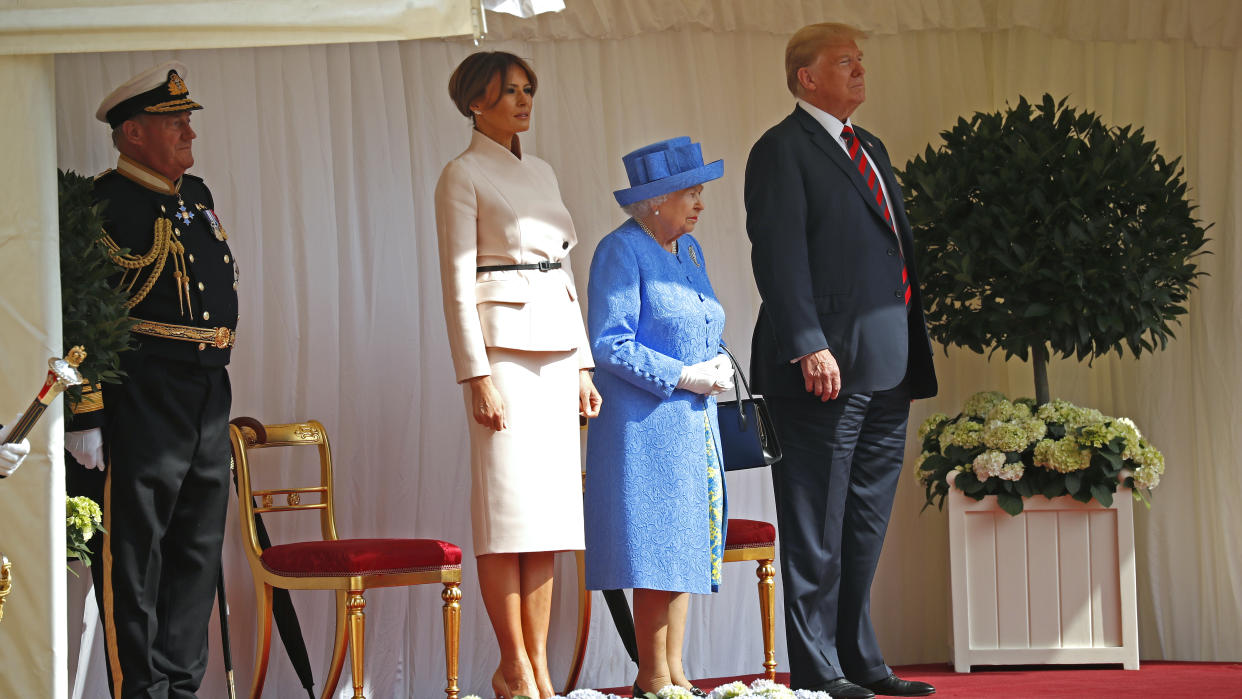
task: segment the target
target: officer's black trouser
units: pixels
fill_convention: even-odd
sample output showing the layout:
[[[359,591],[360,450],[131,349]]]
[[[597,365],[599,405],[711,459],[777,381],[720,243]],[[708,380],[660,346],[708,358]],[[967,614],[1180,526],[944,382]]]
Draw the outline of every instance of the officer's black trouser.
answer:
[[[122,366],[129,375],[121,386],[106,386],[104,442],[108,465],[101,484],[81,484],[81,466],[70,484],[71,493],[98,491],[108,534],[97,544],[91,568],[105,634],[110,682],[114,697],[194,697],[206,669],[208,631],[219,568],[229,489],[228,421],[232,393],[225,367],[207,368],[156,357],[125,356]],[[97,472],[88,472],[85,480],[100,479]]]

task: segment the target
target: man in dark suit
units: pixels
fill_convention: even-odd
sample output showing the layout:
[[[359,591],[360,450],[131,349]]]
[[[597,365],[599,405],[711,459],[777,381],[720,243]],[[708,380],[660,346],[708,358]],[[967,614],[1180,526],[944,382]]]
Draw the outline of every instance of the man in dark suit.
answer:
[[[869,616],[869,592],[881,549],[902,464],[910,400],[935,395],[937,387],[913,258],[912,235],[887,152],[879,139],[850,123],[849,117],[866,98],[859,29],[839,24],[815,24],[799,30],[788,43],[785,59],[788,87],[799,101],[792,114],[766,132],[752,148],[746,169],[745,198],[753,271],[763,301],[751,345],[753,384],[768,400],[785,458],[772,468],[780,538],[787,641],[792,687],[828,691],[833,697],[916,696],[934,693],[932,685],[896,678],[884,661]]]

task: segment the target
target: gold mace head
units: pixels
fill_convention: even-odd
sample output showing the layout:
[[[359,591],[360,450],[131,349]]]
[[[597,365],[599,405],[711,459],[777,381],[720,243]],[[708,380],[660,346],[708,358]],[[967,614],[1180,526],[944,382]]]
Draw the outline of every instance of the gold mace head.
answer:
[[[83,346],[78,345],[71,348],[65,359],[69,366],[75,368],[79,367],[81,363],[88,356]]]

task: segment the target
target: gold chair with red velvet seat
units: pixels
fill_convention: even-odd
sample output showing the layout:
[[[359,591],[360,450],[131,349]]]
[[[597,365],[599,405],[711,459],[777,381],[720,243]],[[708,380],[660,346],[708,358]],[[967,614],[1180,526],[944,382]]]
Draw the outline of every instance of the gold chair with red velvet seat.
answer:
[[[260,699],[265,680],[272,637],[273,588],[334,590],[336,594],[336,632],[330,667],[320,695],[322,699],[333,696],[343,668],[346,649],[350,651],[354,698],[363,699],[365,640],[364,591],[373,588],[442,583],[443,615],[448,699],[457,699],[460,614],[461,549],[451,543],[430,539],[340,539],[336,533],[331,450],[326,432],[319,421],[265,425],[252,418],[237,418],[231,422],[230,436],[239,488],[239,509],[244,548],[253,575],[258,603],[258,632],[255,672],[250,697]],[[261,448],[312,446],[317,448],[319,465],[317,484],[307,487],[257,489],[252,485],[250,452]],[[255,522],[255,514],[318,510],[322,538],[261,548]]]
[[[727,527],[723,562],[754,561],[758,564],[756,574],[759,579],[758,586],[764,654],[764,677],[772,681],[776,680],[775,639],[775,570],[774,566],[776,530],[773,524],[764,521],[730,518]]]

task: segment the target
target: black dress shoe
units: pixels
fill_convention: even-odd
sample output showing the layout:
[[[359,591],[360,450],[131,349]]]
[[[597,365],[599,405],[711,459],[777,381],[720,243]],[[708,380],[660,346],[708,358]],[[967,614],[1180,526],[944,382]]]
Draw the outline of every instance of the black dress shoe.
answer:
[[[879,695],[896,696],[926,696],[936,693],[935,687],[928,683],[901,679],[892,674],[878,681],[861,685]]]
[[[829,694],[832,699],[871,699],[876,694],[868,689],[853,683],[844,678],[839,678],[821,685],[807,688],[814,691],[825,692]]]
[[[644,698],[648,693],[640,689],[636,681],[632,687],[632,697],[637,698]],[[655,695],[655,692],[651,692],[650,694]]]

